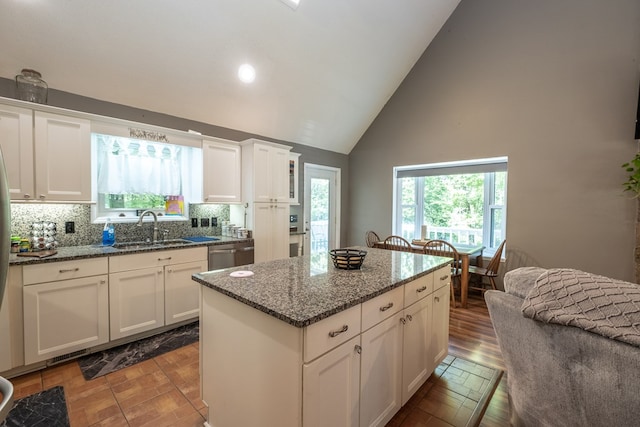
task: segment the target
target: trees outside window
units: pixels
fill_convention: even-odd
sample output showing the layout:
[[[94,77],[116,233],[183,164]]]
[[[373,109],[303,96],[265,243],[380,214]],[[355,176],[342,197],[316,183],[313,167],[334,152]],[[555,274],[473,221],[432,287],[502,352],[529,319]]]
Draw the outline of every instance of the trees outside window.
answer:
[[[396,194],[394,212],[394,233],[402,236],[409,240],[421,238],[421,225],[427,225],[427,239],[443,239],[453,243],[476,244],[484,244],[487,254],[496,249],[505,237],[506,224],[505,220],[507,181],[506,158],[498,158],[466,162],[395,168],[395,181]]]

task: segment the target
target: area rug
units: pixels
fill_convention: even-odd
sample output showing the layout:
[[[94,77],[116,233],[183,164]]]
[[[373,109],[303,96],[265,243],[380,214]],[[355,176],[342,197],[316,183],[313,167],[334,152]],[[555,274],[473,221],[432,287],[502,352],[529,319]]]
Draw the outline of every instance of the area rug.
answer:
[[[400,424],[404,421],[411,425],[415,422],[420,425],[457,426],[475,427],[479,425],[503,374],[502,370],[491,368],[475,362],[457,356],[449,355],[436,369],[434,373],[423,387],[425,393],[416,392],[417,401],[413,401],[413,406],[406,411],[405,419],[399,420]]]
[[[0,423],[0,427],[70,427],[63,386],[56,386],[56,387],[31,395],[15,401],[14,406],[5,420]]]
[[[85,379],[90,380],[158,356],[165,353],[190,344],[197,342],[199,338],[199,323],[195,322],[154,336],[96,353],[91,354],[78,359],[78,363]]]

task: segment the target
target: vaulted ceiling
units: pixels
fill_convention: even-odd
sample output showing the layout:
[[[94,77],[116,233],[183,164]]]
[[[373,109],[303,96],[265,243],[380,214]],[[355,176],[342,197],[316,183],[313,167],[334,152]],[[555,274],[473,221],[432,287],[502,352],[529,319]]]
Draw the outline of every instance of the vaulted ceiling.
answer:
[[[337,152],[349,153],[456,7],[460,0],[302,0],[296,9],[279,0],[1,0],[0,10],[0,77],[13,78],[23,68],[36,69],[51,88],[81,95]],[[257,73],[253,83],[244,83],[238,79],[238,68],[245,63],[251,64]]]

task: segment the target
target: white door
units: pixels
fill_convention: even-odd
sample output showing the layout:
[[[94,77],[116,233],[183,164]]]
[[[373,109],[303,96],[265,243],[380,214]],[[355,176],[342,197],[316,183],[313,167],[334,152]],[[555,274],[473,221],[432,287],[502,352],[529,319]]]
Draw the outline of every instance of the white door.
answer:
[[[340,225],[339,221],[340,213],[340,169],[336,168],[305,163],[304,168],[304,195],[305,245],[310,254],[323,252],[340,247]]]

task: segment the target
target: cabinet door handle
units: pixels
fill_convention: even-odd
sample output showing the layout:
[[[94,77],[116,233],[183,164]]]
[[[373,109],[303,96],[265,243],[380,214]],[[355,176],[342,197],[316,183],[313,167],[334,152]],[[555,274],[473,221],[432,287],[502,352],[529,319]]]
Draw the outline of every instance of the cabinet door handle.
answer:
[[[26,199],[30,199],[31,198],[30,194],[24,194],[24,198]]]
[[[420,293],[426,290],[428,288],[425,286],[423,286],[417,289],[416,290],[417,293]]]
[[[411,321],[413,320],[411,315],[409,314],[407,314],[406,317],[407,320]]]
[[[400,321],[403,325],[406,324],[406,320],[403,316],[402,318],[401,316]]]
[[[79,268],[75,267],[77,268],[67,269],[61,269],[60,268],[59,273],[61,273],[75,272],[79,271]]]
[[[172,269],[168,269],[167,271],[168,273],[172,273],[174,271]]]
[[[382,312],[383,312],[393,307],[393,302],[391,302],[384,306],[383,306],[378,309]]]
[[[158,258],[158,261],[167,261],[172,259],[172,257],[169,257],[165,258]]]
[[[330,331],[329,334],[330,337],[336,337],[341,334],[347,331],[348,329],[348,325],[344,325],[340,330],[334,331]]]
[[[101,284],[105,284],[106,282],[106,280],[101,280],[100,282]]]
[[[361,354],[362,351],[362,347],[359,345],[355,345],[354,349],[357,354]]]
[[[43,194],[40,194],[39,197],[40,199],[44,199],[47,197]]]
[[[441,299],[437,296],[434,297],[435,301],[435,302],[439,302],[440,300]]]
[[[449,278],[449,275],[444,275],[446,276],[441,276],[440,279],[441,281],[445,280]]]

